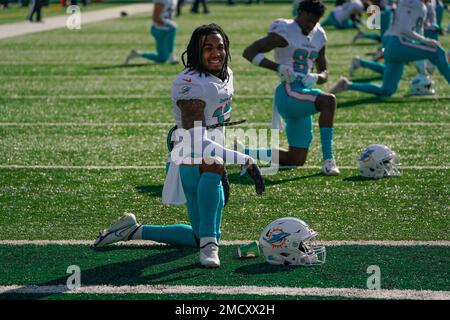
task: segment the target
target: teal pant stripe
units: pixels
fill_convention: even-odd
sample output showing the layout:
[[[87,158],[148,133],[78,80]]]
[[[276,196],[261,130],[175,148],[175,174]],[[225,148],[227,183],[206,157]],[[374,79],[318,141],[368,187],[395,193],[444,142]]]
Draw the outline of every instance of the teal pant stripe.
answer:
[[[156,43],[156,52],[145,52],[142,56],[150,60],[161,63],[167,61],[174,50],[175,42],[176,28],[170,25],[166,25],[167,29],[161,29],[156,27],[152,24],[150,32],[155,39]]]

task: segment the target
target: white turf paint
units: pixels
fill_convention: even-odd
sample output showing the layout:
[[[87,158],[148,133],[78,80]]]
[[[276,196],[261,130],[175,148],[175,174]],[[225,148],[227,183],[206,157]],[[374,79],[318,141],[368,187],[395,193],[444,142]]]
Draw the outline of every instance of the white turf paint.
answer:
[[[166,168],[165,164],[157,165],[158,164],[150,165],[103,165],[105,166],[99,165],[34,165],[12,164],[1,164],[0,169],[38,169],[61,170],[136,170],[159,169],[164,169]],[[402,170],[450,170],[450,165],[445,165],[443,166],[401,166]],[[300,167],[292,167],[293,169],[307,170],[311,169],[318,170],[322,168],[321,166],[304,166]],[[359,168],[356,166],[339,166],[339,169],[348,170],[356,170]],[[279,169],[287,169],[291,167],[290,167],[283,167]]]
[[[66,99],[69,100],[76,100],[99,99],[104,99],[108,100],[115,99],[142,99],[165,100],[170,100],[170,96],[166,96],[126,95],[64,95],[57,94],[53,95],[23,95],[3,96],[0,98],[9,100],[16,99],[22,99],[31,100],[35,99],[58,100]],[[236,95],[232,98],[239,99],[273,99],[273,95]]]
[[[7,24],[0,26],[0,39],[14,37],[27,34],[40,32],[63,28],[67,28],[66,22],[70,15],[64,15],[53,17],[44,17],[45,22],[41,23],[19,22]],[[81,28],[86,24],[93,23],[105,20],[120,18],[120,13],[125,10],[130,15],[145,13],[150,14],[153,10],[153,4],[132,4],[134,5],[129,5],[88,12],[84,12],[81,8]],[[71,30],[67,29],[67,32],[77,32],[77,30]],[[1,64],[7,64],[12,62],[6,62]]]
[[[444,300],[450,300],[450,291],[392,290],[373,290],[350,288],[317,288],[269,287],[247,286],[166,286],[156,285],[120,286],[83,286],[75,290],[68,290],[65,285],[49,286],[27,286],[11,285],[9,286],[0,286],[0,294],[54,294],[58,293],[73,294],[185,294],[194,294],[205,293],[223,295],[236,295],[241,294],[265,296],[313,296],[382,299]],[[368,241],[320,241],[323,245],[330,246],[357,245],[400,246],[450,246],[450,241]],[[93,240],[0,240],[0,245],[92,245]],[[113,244],[113,246],[138,246],[165,245],[150,241],[133,241]],[[221,245],[237,245],[247,243],[251,240],[237,240],[233,241],[221,241]]]
[[[0,127],[4,126],[5,127],[59,127],[111,127],[115,126],[128,127],[138,126],[157,127],[166,128],[175,125],[171,122],[162,122],[158,123],[152,122],[0,122]],[[385,126],[389,127],[394,126],[446,126],[450,127],[450,122],[373,122],[342,122],[334,124],[335,127],[381,127]],[[271,126],[271,123],[265,122],[247,122],[234,127],[237,128],[242,127],[265,126]],[[319,126],[316,122],[314,126]]]
[[[437,300],[450,300],[450,291],[410,290],[399,290],[395,289],[391,290],[384,289],[374,290],[351,288],[323,288],[313,287],[307,288],[285,287],[234,286],[196,286],[174,285],[148,285],[126,286],[99,285],[95,286],[84,286],[70,291],[65,285],[43,286],[26,286],[13,285],[9,286],[0,286],[0,294],[54,294],[58,293],[73,294],[178,294],[197,294],[204,293],[222,295],[240,295],[242,294],[264,296],[311,296],[334,297],[381,299]]]
[[[63,100],[65,99],[70,100],[103,99],[109,100],[112,99],[143,99],[166,100],[170,100],[170,96],[133,95],[62,95],[57,93],[54,95],[21,95],[3,96],[0,98],[9,100],[16,99],[30,99]],[[232,97],[238,100],[241,99],[273,99],[273,94],[269,95],[236,95]],[[450,96],[446,96],[432,97],[423,96],[420,100],[436,100],[449,99]],[[9,65],[11,63],[4,63]]]
[[[442,240],[423,241],[419,240],[332,240],[330,241],[316,241],[320,244],[327,246],[441,246],[450,247],[450,241]],[[78,245],[89,246],[93,245],[93,240],[0,240],[0,245],[10,245],[14,246],[29,245],[45,246],[48,245]],[[165,246],[165,244],[151,241],[135,240],[136,241],[119,242],[111,245],[114,246]],[[228,241],[224,240],[220,241],[220,245],[228,246],[246,244],[254,240],[234,240]]]

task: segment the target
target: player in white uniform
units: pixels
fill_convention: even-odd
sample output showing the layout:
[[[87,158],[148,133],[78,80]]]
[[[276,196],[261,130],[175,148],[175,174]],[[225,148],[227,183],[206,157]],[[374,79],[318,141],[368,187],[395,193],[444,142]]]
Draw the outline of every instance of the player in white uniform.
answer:
[[[153,0],[154,6],[151,26],[150,31],[151,35],[155,38],[156,44],[156,52],[149,52],[133,49],[130,52],[126,59],[125,64],[127,64],[133,59],[140,57],[159,63],[167,62],[171,64],[177,64],[178,61],[174,52],[175,42],[175,38],[177,27],[176,23],[173,20],[173,13],[176,9],[177,5],[177,0]]]
[[[373,83],[364,83],[350,82],[347,78],[343,77],[330,89],[329,93],[336,93],[348,90],[360,91],[384,97],[393,95],[396,91],[404,69],[404,65],[409,62],[426,59],[430,60],[438,69],[450,84],[450,68],[445,51],[436,40],[423,36],[423,25],[427,12],[425,4],[428,0],[400,0],[397,7],[392,25],[386,32],[383,39],[385,65],[383,73],[383,83],[381,86]]]
[[[234,91],[232,70],[227,67],[230,58],[228,37],[217,24],[199,26],[193,33],[187,49],[182,58],[186,69],[177,76],[172,87],[172,94],[174,120],[178,128],[175,132],[176,140],[169,157],[170,161],[163,189],[163,203],[179,205],[186,204],[190,225],[180,224],[165,226],[145,225],[141,226],[137,224],[135,216],[127,213],[114,225],[100,234],[95,243],[97,247],[123,240],[140,239],[156,241],[176,245],[200,248],[200,263],[207,267],[220,267],[218,249],[221,233],[222,211],[225,199],[222,180],[226,171],[223,163],[235,163],[244,165],[250,177],[254,180],[257,194],[263,193],[265,188],[261,172],[251,157],[233,150],[227,149],[219,142],[211,140],[210,135],[218,133],[206,131],[208,126],[222,124],[230,117],[232,96]],[[186,55],[187,61],[183,60]]]
[[[279,154],[279,159],[272,159],[272,161],[281,165],[292,166],[300,166],[305,163],[308,151],[313,138],[312,115],[319,112],[319,123],[322,147],[323,165],[323,172],[327,175],[339,175],[339,170],[334,159],[333,140],[334,131],[333,126],[336,107],[336,101],[334,95],[325,93],[318,89],[312,88],[317,84],[323,84],[328,80],[327,62],[325,54],[326,34],[318,22],[324,13],[325,7],[320,0],[305,0],[299,3],[299,13],[295,20],[277,19],[272,23],[266,36],[256,41],[244,50],[243,56],[255,65],[278,72],[282,81],[275,90],[273,117],[274,128],[280,128],[277,120],[279,115],[285,121],[289,150],[280,150],[272,154]],[[268,59],[263,54],[272,50],[275,50],[275,62]],[[245,153],[259,156],[260,151],[246,148]],[[270,157],[272,153],[270,149],[263,151]],[[313,69],[315,65],[317,69],[317,74]]]
[[[339,29],[352,28],[356,28],[355,20],[357,20],[364,9],[363,3],[359,0],[351,0],[341,5],[335,7],[326,19],[320,22],[321,26],[324,27],[330,25],[332,25]]]

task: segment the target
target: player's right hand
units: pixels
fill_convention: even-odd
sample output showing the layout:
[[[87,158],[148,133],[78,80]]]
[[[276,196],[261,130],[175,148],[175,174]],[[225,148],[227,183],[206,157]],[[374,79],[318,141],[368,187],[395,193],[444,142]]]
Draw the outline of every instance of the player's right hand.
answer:
[[[261,195],[265,190],[265,184],[263,176],[261,171],[257,164],[253,163],[252,158],[247,161],[246,167],[247,166],[246,170],[249,176],[251,177],[255,184],[255,190],[258,195]]]
[[[280,64],[278,67],[278,75],[280,76],[281,80],[290,83],[294,82],[299,76],[299,74],[294,71],[290,66],[282,65]]]
[[[314,73],[309,73],[304,75],[301,81],[305,88],[311,88],[315,86],[318,80],[318,74]]]

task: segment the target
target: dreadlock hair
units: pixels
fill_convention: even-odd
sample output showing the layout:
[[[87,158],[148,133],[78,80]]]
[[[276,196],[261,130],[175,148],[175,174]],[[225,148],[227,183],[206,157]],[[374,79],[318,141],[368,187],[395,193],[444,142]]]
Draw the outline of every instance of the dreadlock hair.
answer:
[[[203,56],[202,58],[204,44],[207,36],[211,34],[220,34],[224,41],[224,48],[226,53],[226,57],[224,63],[220,72],[218,76],[222,81],[228,80],[229,76],[228,69],[228,63],[231,59],[229,48],[229,41],[228,37],[221,27],[216,24],[212,23],[207,25],[203,25],[197,28],[193,32],[186,51],[184,51],[182,55],[182,59],[183,65],[191,71],[195,70],[201,73],[209,73],[203,64]],[[187,61],[185,61],[185,56],[187,56]]]
[[[304,0],[299,3],[298,12],[299,15],[301,11],[302,12],[306,12],[310,13],[319,18],[323,16],[325,12],[326,8],[324,4],[323,4],[321,0]]]

